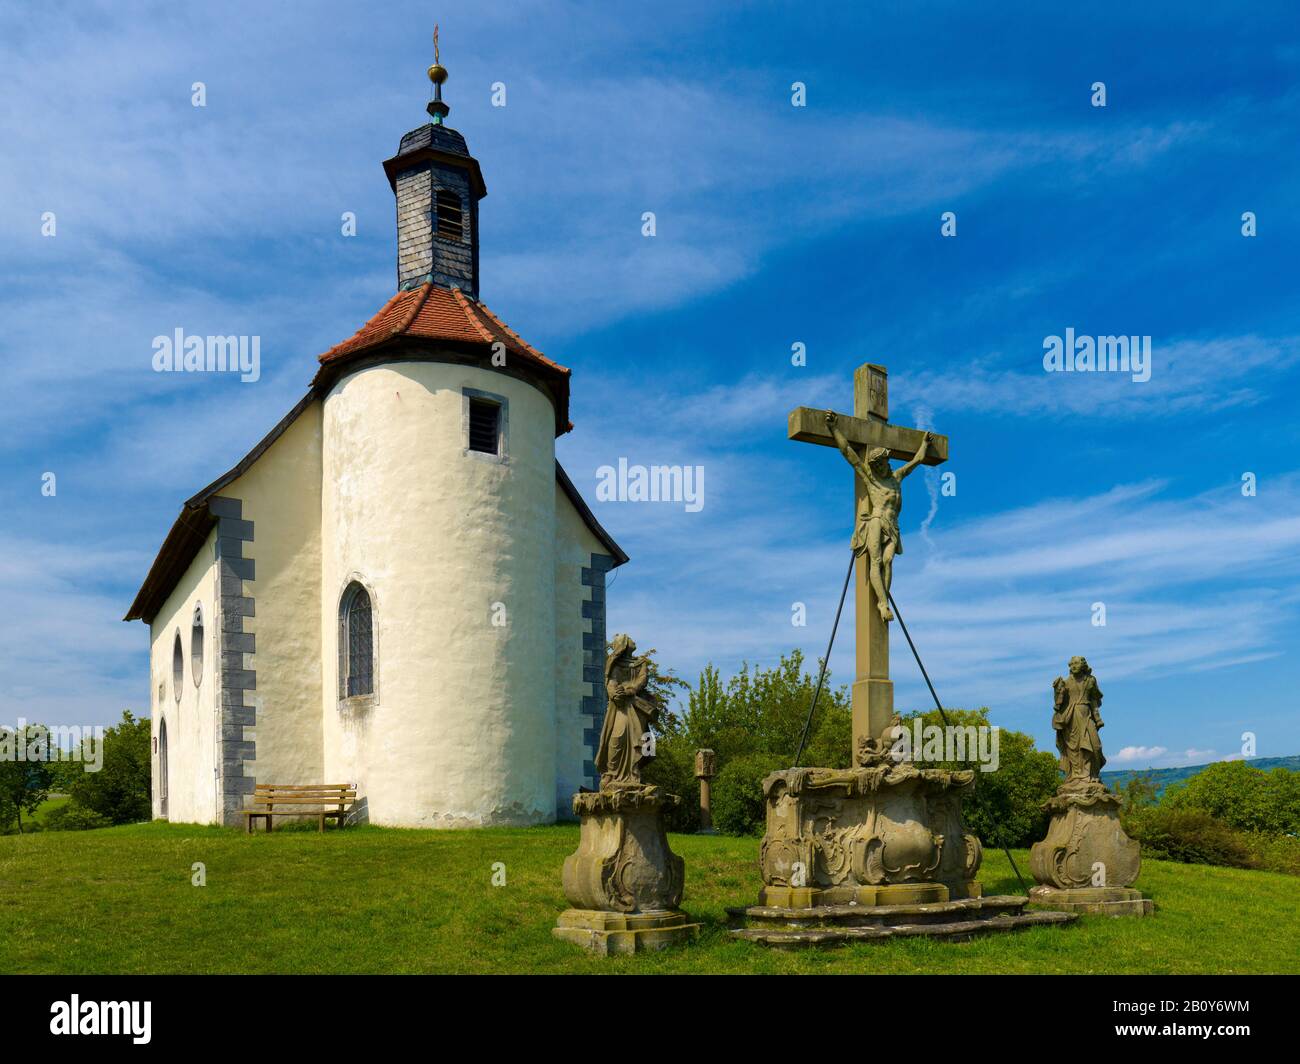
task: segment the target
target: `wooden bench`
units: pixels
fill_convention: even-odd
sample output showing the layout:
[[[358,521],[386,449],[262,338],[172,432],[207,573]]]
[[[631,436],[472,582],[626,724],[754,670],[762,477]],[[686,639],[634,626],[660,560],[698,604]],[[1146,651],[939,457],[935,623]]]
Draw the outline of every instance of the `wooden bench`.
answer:
[[[350,784],[285,785],[256,784],[251,807],[242,811],[246,819],[246,832],[252,835],[255,819],[265,819],[267,833],[271,831],[274,817],[315,815],[318,819],[320,832],[324,832],[326,819],[335,819],[341,828],[348,808],[356,799],[356,789]]]

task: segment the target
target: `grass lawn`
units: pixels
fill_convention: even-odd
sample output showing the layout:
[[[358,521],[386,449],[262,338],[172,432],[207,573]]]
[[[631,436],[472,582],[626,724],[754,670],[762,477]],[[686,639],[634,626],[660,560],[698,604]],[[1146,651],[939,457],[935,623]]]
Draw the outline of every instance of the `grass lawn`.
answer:
[[[672,847],[687,861],[685,909],[704,925],[698,943],[686,948],[625,958],[595,958],[550,936],[555,917],[565,906],[560,886],[561,861],[576,848],[577,826],[437,832],[362,827],[330,832],[290,829],[248,837],[234,829],[157,823],[83,832],[0,837],[0,973],[322,973],[335,972],[738,973],[1183,973],[1300,972],[1300,880],[1286,875],[1146,861],[1138,884],[1160,907],[1151,919],[1087,917],[1064,929],[1039,928],[960,944],[918,940],[862,944],[821,952],[783,953],[728,939],[725,907],[752,902],[758,889],[757,839],[672,835]],[[981,875],[986,893],[1017,893],[1017,885],[1003,853],[988,852]],[[491,886],[493,862],[505,863],[507,885]],[[191,885],[193,862],[206,865],[207,886]],[[1029,865],[1024,851],[1015,854],[1022,871]]]

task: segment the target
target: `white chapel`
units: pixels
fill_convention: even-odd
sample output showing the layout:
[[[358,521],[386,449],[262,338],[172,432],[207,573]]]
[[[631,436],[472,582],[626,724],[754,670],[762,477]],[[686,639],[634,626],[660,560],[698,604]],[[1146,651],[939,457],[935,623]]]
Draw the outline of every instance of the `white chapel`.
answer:
[[[569,431],[570,371],[530,346],[479,300],[479,201],[487,194],[483,177],[461,134],[447,127],[437,65],[430,122],[406,134],[383,167],[396,198],[398,289],[355,335],[322,354],[306,395],[239,462],[183,504],[126,616],[150,626],[154,816],[174,821],[237,824],[256,784],[355,784],[357,817],[382,826],[439,827],[536,824],[567,816],[571,793],[598,785],[592,760],[604,713],[605,579],[628,558],[600,525],[555,458],[555,437]]]

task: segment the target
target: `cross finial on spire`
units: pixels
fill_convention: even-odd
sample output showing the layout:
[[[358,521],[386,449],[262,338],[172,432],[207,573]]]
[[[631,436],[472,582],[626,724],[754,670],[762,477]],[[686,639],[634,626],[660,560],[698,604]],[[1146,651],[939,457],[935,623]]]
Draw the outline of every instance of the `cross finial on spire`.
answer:
[[[439,27],[435,24],[433,39],[435,58],[435,63],[428,68],[427,74],[434,87],[434,98],[428,104],[426,109],[431,116],[435,125],[441,125],[449,112],[449,107],[442,101],[441,92],[441,87],[448,77],[448,71],[440,64]]]

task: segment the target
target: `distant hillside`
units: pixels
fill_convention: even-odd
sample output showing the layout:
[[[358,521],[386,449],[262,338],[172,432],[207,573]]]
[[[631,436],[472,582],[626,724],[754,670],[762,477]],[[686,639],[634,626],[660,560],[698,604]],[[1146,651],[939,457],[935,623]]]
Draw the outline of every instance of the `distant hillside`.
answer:
[[[1209,765],[1197,765],[1159,769],[1102,771],[1101,775],[1102,781],[1115,790],[1120,790],[1133,776],[1149,776],[1156,787],[1158,797],[1169,785],[1184,781],[1204,770]],[[1267,770],[1280,767],[1300,772],[1300,755],[1282,757],[1246,759],[1246,763],[1252,767]]]

